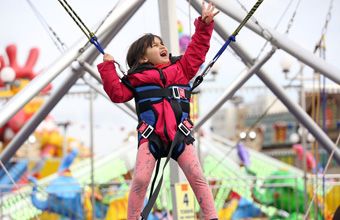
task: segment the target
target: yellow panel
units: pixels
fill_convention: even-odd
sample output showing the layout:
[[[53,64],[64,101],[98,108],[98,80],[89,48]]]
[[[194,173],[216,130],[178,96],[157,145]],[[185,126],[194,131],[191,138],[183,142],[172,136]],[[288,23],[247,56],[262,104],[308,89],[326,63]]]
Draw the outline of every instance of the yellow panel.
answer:
[[[60,160],[56,159],[47,159],[43,167],[40,172],[39,178],[42,178],[50,175],[56,172],[57,172],[58,168],[60,164]]]

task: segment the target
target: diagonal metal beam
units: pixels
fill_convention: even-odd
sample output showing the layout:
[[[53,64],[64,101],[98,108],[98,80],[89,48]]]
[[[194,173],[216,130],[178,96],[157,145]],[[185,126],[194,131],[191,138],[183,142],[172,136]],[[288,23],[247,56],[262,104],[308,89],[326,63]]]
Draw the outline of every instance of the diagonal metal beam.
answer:
[[[84,53],[80,53],[79,49],[86,45],[87,39],[83,38],[83,39],[66,52],[44,72],[36,77],[22,90],[3,107],[0,112],[0,128],[16,113],[45,87],[57,76],[71,64],[75,60],[78,58],[82,59],[87,56],[85,60],[90,63],[99,55],[95,47],[89,44],[84,48],[86,49]],[[106,47],[115,34],[113,30],[120,29],[145,1],[146,0],[131,0],[131,1],[123,3],[117,7],[107,19],[106,21],[98,31],[97,35],[100,40],[103,47]]]
[[[272,44],[288,53],[312,68],[316,71],[322,74],[340,85],[340,69],[337,68],[326,62],[321,58],[303,48],[290,39],[286,36],[277,32],[271,28],[263,24],[256,23],[250,19],[245,26],[254,32],[272,43]],[[226,0],[211,0],[221,11],[235,20],[241,22],[245,16],[245,12],[238,7],[234,6],[233,2],[229,1],[226,5]]]

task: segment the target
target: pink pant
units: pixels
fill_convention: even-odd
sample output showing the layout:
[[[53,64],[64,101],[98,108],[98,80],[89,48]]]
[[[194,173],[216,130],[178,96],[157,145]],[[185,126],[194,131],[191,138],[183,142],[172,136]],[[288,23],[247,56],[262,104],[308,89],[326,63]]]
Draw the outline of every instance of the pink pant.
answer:
[[[205,219],[212,219],[217,218],[216,210],[215,210],[213,197],[210,189],[204,177],[194,146],[191,144],[186,146],[184,152],[179,157],[177,161],[183,171],[193,190],[201,208]],[[140,145],[138,150],[135,168],[128,201],[128,220],[135,220],[139,218],[145,197],[155,165],[155,160],[148,147],[148,142],[147,142]]]

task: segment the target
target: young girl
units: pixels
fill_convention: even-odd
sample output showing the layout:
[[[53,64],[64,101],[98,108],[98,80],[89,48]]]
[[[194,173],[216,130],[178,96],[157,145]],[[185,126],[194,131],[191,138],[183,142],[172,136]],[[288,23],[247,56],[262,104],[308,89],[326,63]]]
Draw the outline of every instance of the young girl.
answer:
[[[139,119],[138,132],[139,142],[136,163],[128,201],[128,220],[134,220],[139,218],[149,183],[157,160],[169,154],[171,145],[178,136],[184,136],[173,149],[170,157],[176,160],[186,176],[193,190],[202,210],[205,219],[217,219],[217,216],[211,191],[203,175],[196,151],[192,143],[194,139],[189,135],[192,124],[189,118],[190,81],[195,75],[204,61],[210,45],[210,40],[213,29],[213,18],[218,12],[214,12],[214,6],[210,3],[206,8],[203,0],[201,16],[195,20],[196,30],[184,55],[180,57],[171,57],[161,38],[152,34],[146,34],[134,42],[130,47],[127,54],[127,63],[130,68],[127,76],[120,80],[116,71],[113,57],[108,54],[104,54],[104,62],[98,65],[98,69],[102,78],[104,89],[113,102],[117,103],[126,102],[134,98],[136,102],[136,111]]]

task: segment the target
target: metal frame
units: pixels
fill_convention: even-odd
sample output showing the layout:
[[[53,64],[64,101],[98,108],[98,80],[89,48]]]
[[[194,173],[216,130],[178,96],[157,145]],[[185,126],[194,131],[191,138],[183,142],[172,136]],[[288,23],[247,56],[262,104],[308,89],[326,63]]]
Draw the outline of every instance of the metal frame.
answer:
[[[94,46],[86,47],[84,53],[79,53],[79,49],[88,41],[83,40],[67,52],[46,71],[35,78],[27,86],[8,102],[0,112],[0,126],[2,126],[18,111],[27,103],[32,99],[49,83],[75,60],[81,60],[80,63],[87,62],[92,63],[99,54],[99,53]],[[0,155],[0,159],[4,164],[12,157],[28,137],[68,91],[75,83],[83,73],[83,69],[79,63],[75,62],[76,67],[73,68],[73,73],[69,73],[62,84],[51,96],[38,112],[35,113],[32,117],[12,140],[7,146],[5,150]],[[107,46],[112,39],[145,1],[135,0],[118,6],[97,33],[103,47]]]

